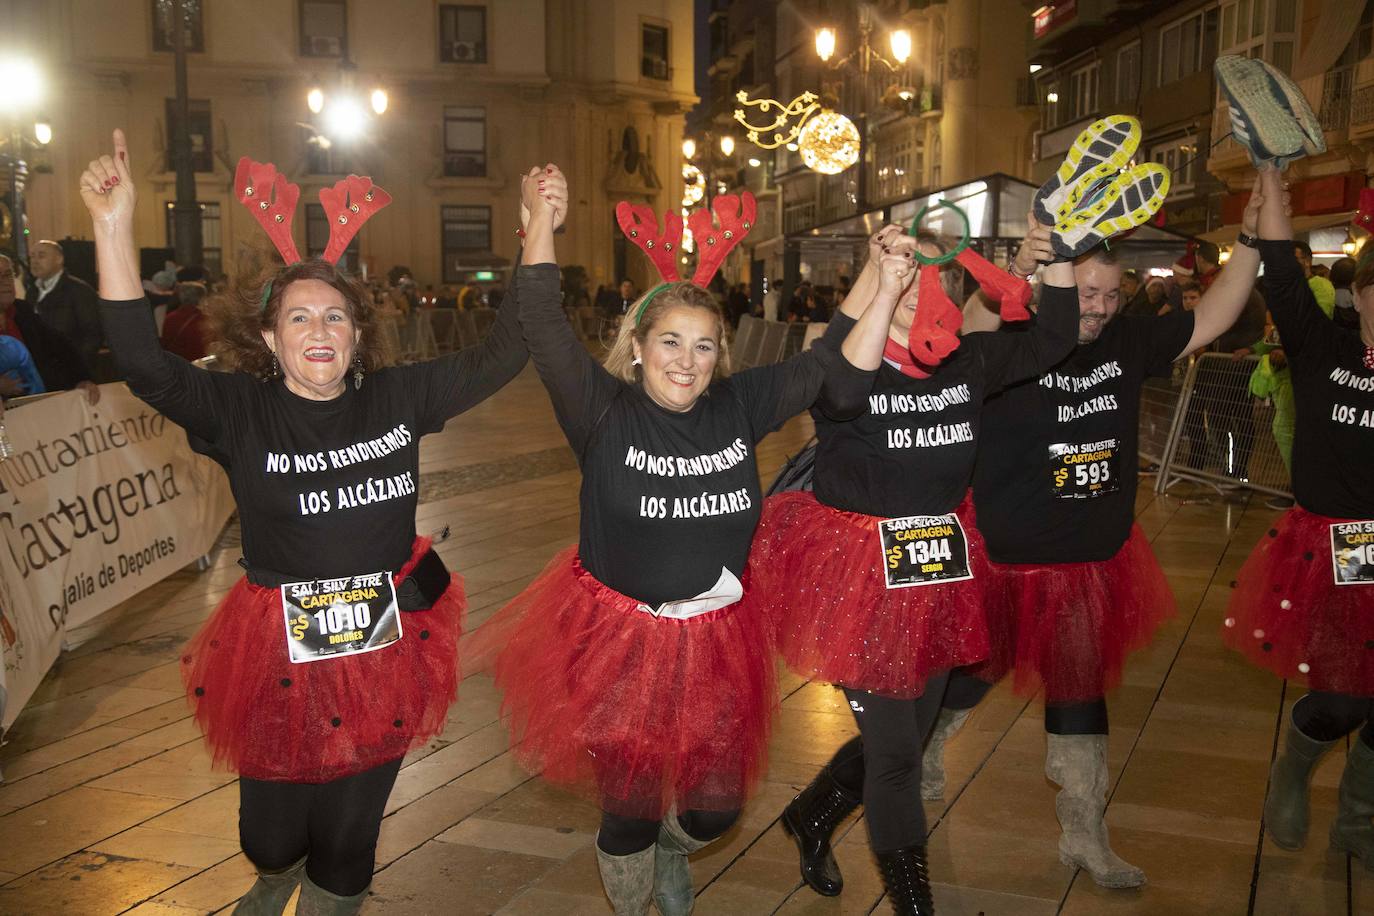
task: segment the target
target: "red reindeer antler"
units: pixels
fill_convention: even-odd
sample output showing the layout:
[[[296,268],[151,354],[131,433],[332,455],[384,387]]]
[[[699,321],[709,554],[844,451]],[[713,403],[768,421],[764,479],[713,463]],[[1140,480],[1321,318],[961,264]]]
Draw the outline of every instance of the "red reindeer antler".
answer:
[[[675,251],[680,247],[683,229],[681,216],[671,209],[664,214],[664,230],[660,232],[658,218],[652,207],[645,205],[633,205],[626,201],[620,201],[616,207],[616,217],[622,232],[646,254],[658,269],[660,276],[664,282],[677,282],[680,278]]]
[[[290,182],[269,163],[259,163],[245,156],[238,161],[235,179],[235,191],[239,201],[247,207],[265,231],[287,264],[294,264],[301,260],[291,233],[291,228],[300,187]]]
[[[978,283],[983,292],[990,298],[998,302],[1000,315],[1004,322],[1026,321],[1029,317],[1027,306],[1030,301],[1032,291],[1028,282],[994,266],[971,248],[966,248],[957,255],[955,260],[965,267]]]
[[[322,256],[325,261],[337,264],[350,242],[365,222],[392,201],[391,196],[381,188],[374,185],[370,177],[350,175],[330,188],[324,188],[319,191],[319,198],[330,223],[330,240]]]
[[[701,287],[707,286],[731,250],[741,242],[755,224],[757,209],[755,197],[746,190],[741,195],[719,195],[712,200],[711,208],[719,225],[718,230],[713,223],[712,213],[703,208],[690,213],[688,220],[698,252],[698,263],[692,282]]]
[[[962,313],[949,298],[941,284],[939,267],[932,264],[920,266],[918,282],[918,297],[915,316],[909,331],[908,348],[915,359],[923,365],[936,366],[960,345],[958,333],[962,323]]]

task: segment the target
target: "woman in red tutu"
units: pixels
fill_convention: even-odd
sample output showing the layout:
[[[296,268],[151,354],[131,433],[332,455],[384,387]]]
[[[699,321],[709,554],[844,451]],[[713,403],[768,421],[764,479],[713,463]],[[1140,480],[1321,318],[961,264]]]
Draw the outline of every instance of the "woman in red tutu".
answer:
[[[81,179],[81,194],[94,222],[105,333],[133,392],[184,429],[193,448],[224,465],[239,510],[246,575],[234,587],[182,655],[182,679],[216,762],[240,773],[240,834],[243,851],[259,870],[259,879],[237,905],[236,914],[279,914],[299,882],[298,914],[356,913],[368,891],[383,808],[406,752],[441,732],[458,685],[457,646],[464,604],[461,584],[414,529],[420,437],[493,393],[518,373],[527,360],[514,304],[505,309],[482,346],[427,363],[387,369],[367,293],[334,265],[359,226],[391,198],[365,178],[352,176],[320,194],[333,231],[323,257],[301,261],[289,232],[299,190],[269,165],[240,161],[236,193],[267,230],[286,264],[230,294],[215,307],[219,357],[233,372],[208,372],[162,350],[137,271],[133,224],[136,197],[124,135],[116,130],[113,154],[91,162]],[[517,293],[557,298],[557,282]]]
[[[746,563],[761,504],[754,449],[757,441],[815,400],[831,351],[808,352],[785,362],[730,375],[721,308],[705,287],[728,251],[744,237],[756,219],[753,197],[717,196],[712,203],[719,226],[704,209],[690,217],[700,261],[692,282],[679,282],[676,271],[682,223],[671,210],[662,232],[652,209],[621,203],[616,211],[622,229],[655,263],[665,280],[632,305],[603,368],[577,340],[556,301],[523,299],[521,321],[530,351],[582,470],[580,542],[557,555],[525,591],[474,634],[466,647],[469,658],[493,660],[515,755],[527,768],[594,799],[604,811],[596,849],[603,886],[617,914],[643,914],[653,902],[667,916],[690,913],[695,902],[686,856],[719,837],[732,825],[765,764],[766,745],[776,696],[771,642]],[[530,215],[522,282],[558,278],[551,232],[567,207],[567,183],[555,166],[525,177],[524,199]]]
[[[1292,464],[1295,505],[1263,536],[1239,574],[1223,630],[1226,642],[1261,667],[1307,684],[1310,691],[1293,705],[1282,754],[1273,765],[1264,821],[1274,843],[1295,850],[1305,843],[1309,819],[1308,792],[1311,773],[1324,751],[1358,728],[1339,787],[1339,811],[1329,833],[1333,848],[1359,858],[1374,870],[1374,462],[1374,249],[1366,244],[1352,288],[1360,323],[1357,331],[1334,325],[1319,309],[1295,255],[1291,227],[1277,170],[1261,171],[1267,201],[1260,214],[1260,251],[1264,263],[1269,306],[1290,365],[1297,411]]]
[[[783,811],[783,824],[800,846],[802,878],[822,895],[837,895],[843,884],[828,844],[835,826],[863,800],[872,845],[894,910],[900,914],[927,914],[931,907],[926,858],[926,826],[918,790],[923,742],[940,705],[949,669],[983,660],[989,651],[984,608],[989,569],[968,498],[983,399],[1004,385],[1037,375],[1062,358],[1073,343],[1076,307],[1071,266],[1051,264],[1039,324],[1025,335],[978,334],[956,339],[960,313],[943,293],[935,263],[922,267],[920,281],[894,290],[882,285],[880,266],[891,251],[916,249],[916,240],[889,226],[871,239],[869,262],[819,345],[828,346],[877,310],[885,316],[870,356],[877,377],[863,398],[845,401],[826,391],[814,412],[818,437],[813,493],[789,492],[769,498],[755,543],[754,566],[767,572],[761,589],[785,659],[797,673],[842,686],[862,734],[844,745],[818,777]],[[1030,294],[1024,283],[979,259],[969,268],[1011,300]],[[920,242],[923,263],[939,261],[943,253],[931,238]]]

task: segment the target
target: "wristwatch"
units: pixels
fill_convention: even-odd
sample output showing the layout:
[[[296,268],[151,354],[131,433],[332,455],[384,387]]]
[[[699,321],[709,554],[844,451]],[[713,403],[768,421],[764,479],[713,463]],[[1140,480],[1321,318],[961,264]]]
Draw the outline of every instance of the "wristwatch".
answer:
[[[1246,246],[1257,250],[1257,238],[1242,231],[1238,233],[1236,240],[1238,244]]]

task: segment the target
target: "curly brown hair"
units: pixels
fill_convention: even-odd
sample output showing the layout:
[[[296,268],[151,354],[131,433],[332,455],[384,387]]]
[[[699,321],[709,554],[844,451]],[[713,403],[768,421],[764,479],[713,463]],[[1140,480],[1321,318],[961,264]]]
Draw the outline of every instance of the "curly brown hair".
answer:
[[[351,320],[361,335],[354,355],[362,360],[364,371],[370,372],[390,364],[392,360],[380,333],[370,295],[357,280],[340,272],[334,265],[317,257],[285,267],[269,266],[248,279],[237,282],[227,291],[210,298],[203,307],[210,329],[209,351],[228,369],[247,372],[261,379],[267,379],[275,374],[274,356],[262,337],[262,332],[276,329],[284,294],[292,283],[301,280],[320,280],[340,292]]]

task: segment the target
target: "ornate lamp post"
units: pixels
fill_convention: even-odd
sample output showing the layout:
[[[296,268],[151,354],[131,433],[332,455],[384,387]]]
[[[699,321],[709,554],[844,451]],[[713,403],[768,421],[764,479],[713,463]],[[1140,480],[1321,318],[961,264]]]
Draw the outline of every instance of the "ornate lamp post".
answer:
[[[912,34],[906,29],[894,29],[887,35],[891,60],[880,50],[874,46],[875,16],[872,7],[867,3],[858,5],[858,20],[859,44],[849,54],[832,63],[838,44],[836,29],[829,27],[818,28],[815,33],[815,49],[819,58],[833,70],[839,70],[852,64],[857,68],[860,78],[860,110],[857,116],[859,143],[856,204],[859,213],[868,209],[867,192],[868,127],[867,122],[870,78],[873,62],[881,63],[890,72],[896,73],[902,70],[912,54]]]

